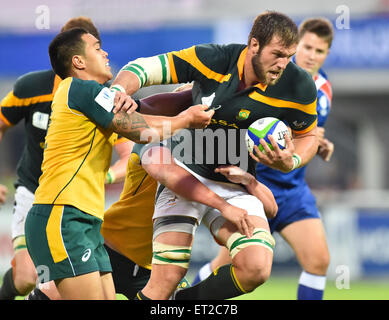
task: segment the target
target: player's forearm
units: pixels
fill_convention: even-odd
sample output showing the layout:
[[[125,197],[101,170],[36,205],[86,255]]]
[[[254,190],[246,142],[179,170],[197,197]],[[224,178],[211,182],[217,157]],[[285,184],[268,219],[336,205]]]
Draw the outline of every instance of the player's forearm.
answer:
[[[123,70],[121,70],[118,74],[113,83],[111,87],[115,87],[115,84],[119,88],[123,88],[125,91],[127,95],[131,95],[135,93],[140,88],[140,84],[139,79],[135,74],[129,71]]]
[[[251,177],[249,181],[245,186],[248,192],[259,199],[262,203],[264,207],[264,210],[266,214],[267,218],[274,218],[278,210],[278,206],[272,193],[271,190],[264,185],[258,181],[256,180],[254,176],[250,175]]]
[[[113,131],[137,143],[141,143],[143,144],[166,139],[173,135],[178,130],[186,128],[189,126],[189,122],[188,118],[181,114],[173,117],[156,116],[148,115],[143,115],[136,112],[129,114],[125,112],[119,112],[114,115],[112,122]]]
[[[310,132],[306,134],[300,136],[296,136],[293,142],[295,146],[295,154],[296,154],[301,158],[301,162],[299,166],[300,167],[305,165],[310,162],[310,161],[316,154],[318,150],[318,140],[316,134],[316,128]]]
[[[142,114],[156,115],[173,116],[178,114],[192,105],[192,95],[191,90],[187,90],[182,92],[170,93],[166,93],[156,94],[145,98],[141,100],[141,105],[140,109]]]
[[[187,171],[181,167],[173,163],[169,164],[154,164],[150,165],[144,165],[145,170],[154,178],[173,192],[189,201],[194,201],[216,209],[222,212],[227,206],[231,206],[225,200],[220,197]],[[166,153],[165,155],[164,161],[170,163],[170,161],[175,161],[171,158],[166,160]]]

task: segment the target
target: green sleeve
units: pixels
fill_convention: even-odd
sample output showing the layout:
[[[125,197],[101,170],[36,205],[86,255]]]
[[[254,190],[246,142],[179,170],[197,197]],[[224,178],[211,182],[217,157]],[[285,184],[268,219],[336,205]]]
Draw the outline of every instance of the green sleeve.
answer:
[[[84,80],[73,78],[69,92],[68,104],[70,108],[81,112],[92,121],[103,128],[108,128],[112,121],[114,115],[112,111],[115,93],[108,88],[92,80]]]

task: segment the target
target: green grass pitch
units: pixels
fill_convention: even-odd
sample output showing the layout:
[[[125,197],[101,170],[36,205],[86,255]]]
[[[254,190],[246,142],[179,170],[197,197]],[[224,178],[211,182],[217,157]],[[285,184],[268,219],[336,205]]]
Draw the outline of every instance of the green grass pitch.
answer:
[[[324,295],[324,300],[389,300],[389,279],[383,279],[350,281],[349,288],[338,289],[336,286],[334,281],[328,280],[326,284],[326,289]],[[254,300],[296,300],[297,284],[297,278],[273,276],[263,285],[251,293],[243,295],[233,299]],[[117,299],[122,300],[127,299],[121,295],[117,295]],[[18,299],[23,299],[22,297],[18,297]]]

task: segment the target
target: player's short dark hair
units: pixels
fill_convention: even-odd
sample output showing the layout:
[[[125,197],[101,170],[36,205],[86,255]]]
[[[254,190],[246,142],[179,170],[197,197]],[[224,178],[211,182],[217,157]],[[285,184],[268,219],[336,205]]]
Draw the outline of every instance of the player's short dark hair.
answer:
[[[72,57],[75,55],[81,55],[85,53],[85,43],[82,38],[82,35],[88,34],[88,31],[82,28],[73,28],[66,31],[59,33],[51,42],[49,46],[49,52],[50,60],[53,70],[62,80],[70,76],[70,74],[72,63]]]
[[[316,18],[310,18],[305,20],[300,24],[299,29],[299,40],[303,37],[306,32],[310,32],[315,34],[327,42],[329,48],[331,47],[334,35],[333,26],[330,20],[329,20],[325,18],[320,17]]]
[[[249,33],[248,43],[250,43],[251,39],[254,38],[258,41],[261,48],[265,47],[266,45],[270,43],[274,36],[278,36],[281,42],[285,47],[289,47],[294,44],[298,44],[298,30],[297,26],[293,20],[287,16],[281,13],[273,11],[266,11],[255,18],[250,34]]]
[[[98,30],[90,18],[85,16],[80,16],[71,19],[68,21],[66,23],[61,29],[61,32],[74,28],[82,28],[86,30],[101,42],[100,34]]]

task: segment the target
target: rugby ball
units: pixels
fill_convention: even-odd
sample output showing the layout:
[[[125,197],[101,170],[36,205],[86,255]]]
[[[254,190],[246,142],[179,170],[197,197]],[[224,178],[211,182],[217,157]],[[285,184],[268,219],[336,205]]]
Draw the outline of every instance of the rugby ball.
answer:
[[[255,144],[261,152],[265,152],[262,146],[259,142],[261,138],[265,140],[272,151],[273,148],[267,135],[272,135],[275,139],[278,145],[281,150],[285,148],[286,144],[284,134],[289,132],[288,128],[284,122],[276,118],[272,117],[266,117],[257,120],[250,125],[247,130],[245,139],[247,148],[249,152],[253,152]]]

